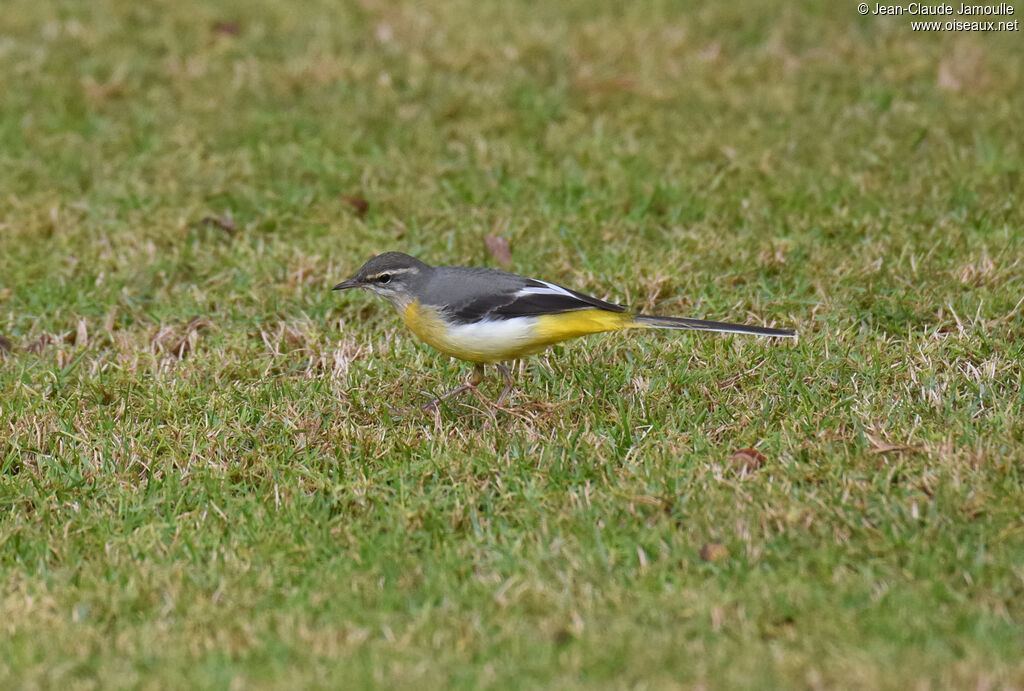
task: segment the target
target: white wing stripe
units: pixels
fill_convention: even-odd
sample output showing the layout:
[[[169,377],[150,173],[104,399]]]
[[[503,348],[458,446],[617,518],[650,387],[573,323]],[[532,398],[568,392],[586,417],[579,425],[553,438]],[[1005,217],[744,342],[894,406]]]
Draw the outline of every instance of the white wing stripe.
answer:
[[[570,297],[576,297],[571,293],[562,287],[540,280],[536,281],[544,286],[529,286],[521,289],[515,294],[518,296],[534,294],[555,294]]]

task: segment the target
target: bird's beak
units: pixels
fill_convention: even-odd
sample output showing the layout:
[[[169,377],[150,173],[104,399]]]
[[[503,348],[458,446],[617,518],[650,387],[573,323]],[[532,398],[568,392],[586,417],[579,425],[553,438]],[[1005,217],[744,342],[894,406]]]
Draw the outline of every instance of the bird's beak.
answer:
[[[352,288],[358,287],[358,282],[353,278],[345,281],[336,285],[332,290],[336,291],[340,290],[344,290]]]

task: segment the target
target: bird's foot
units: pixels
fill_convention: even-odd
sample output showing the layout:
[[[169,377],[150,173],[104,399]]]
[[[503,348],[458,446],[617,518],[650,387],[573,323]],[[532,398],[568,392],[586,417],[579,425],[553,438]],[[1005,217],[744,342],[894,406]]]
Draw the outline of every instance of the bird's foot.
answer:
[[[435,399],[422,407],[422,410],[430,412],[438,410],[440,403],[443,401],[460,394],[468,390],[473,390],[479,394],[479,392],[475,383],[466,383],[447,393]]]

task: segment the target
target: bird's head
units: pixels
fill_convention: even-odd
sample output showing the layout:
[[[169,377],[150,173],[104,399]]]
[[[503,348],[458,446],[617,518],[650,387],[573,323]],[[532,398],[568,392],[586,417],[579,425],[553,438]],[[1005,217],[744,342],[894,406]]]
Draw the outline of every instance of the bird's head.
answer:
[[[403,308],[416,299],[416,288],[427,280],[432,267],[411,256],[398,252],[389,252],[373,257],[362,266],[353,277],[335,286],[332,290],[343,290],[351,288],[364,288],[386,299],[397,307]]]

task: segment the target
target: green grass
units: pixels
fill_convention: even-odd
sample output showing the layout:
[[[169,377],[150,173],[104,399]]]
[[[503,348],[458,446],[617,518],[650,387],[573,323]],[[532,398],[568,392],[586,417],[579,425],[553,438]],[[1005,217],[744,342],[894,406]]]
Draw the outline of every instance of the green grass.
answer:
[[[1024,305],[1021,115],[1024,97],[1020,34],[911,33],[908,18],[876,18],[813,3],[515,3],[450,0],[435,3],[30,1],[6,0],[0,21],[0,333],[13,348],[0,358],[0,684],[3,688],[518,687],[1019,687],[1024,685]],[[390,408],[416,404],[459,383],[469,370],[412,341],[386,303],[328,290],[374,253],[400,248],[433,263],[496,264],[483,245],[487,234],[509,239],[515,270],[655,312],[798,327],[797,343],[700,334],[632,333],[571,342],[527,361],[508,411],[491,411],[470,396],[431,414],[392,420]],[[764,467],[738,473],[730,457],[745,446],[765,454]],[[700,547],[719,541],[729,554],[704,562]],[[341,196],[363,196],[371,206],[363,218]]]

